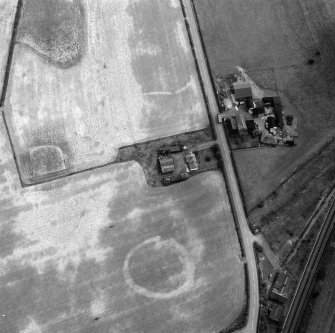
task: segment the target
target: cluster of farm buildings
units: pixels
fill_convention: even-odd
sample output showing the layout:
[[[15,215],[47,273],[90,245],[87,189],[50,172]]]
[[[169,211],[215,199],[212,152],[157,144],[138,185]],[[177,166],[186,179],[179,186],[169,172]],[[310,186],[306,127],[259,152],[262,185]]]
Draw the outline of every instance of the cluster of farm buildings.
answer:
[[[157,152],[159,169],[163,185],[169,185],[186,179],[200,172],[218,169],[218,161],[215,155],[214,149],[212,147],[207,149],[197,150],[193,150],[180,144],[175,144],[173,145],[160,147]]]
[[[286,303],[290,296],[291,290],[292,278],[285,272],[280,271],[277,274],[269,293],[270,302],[269,303],[269,318],[274,321],[279,322],[283,317],[284,309],[282,305]]]
[[[282,102],[280,96],[271,96],[260,99],[254,99],[250,83],[241,81],[237,81],[230,85],[225,85],[227,89],[218,92],[220,106],[223,113],[218,115],[218,122],[224,122],[231,145],[232,149],[258,147],[261,146],[294,146],[298,137],[297,130],[297,118],[292,115],[285,115],[283,111],[285,106]]]

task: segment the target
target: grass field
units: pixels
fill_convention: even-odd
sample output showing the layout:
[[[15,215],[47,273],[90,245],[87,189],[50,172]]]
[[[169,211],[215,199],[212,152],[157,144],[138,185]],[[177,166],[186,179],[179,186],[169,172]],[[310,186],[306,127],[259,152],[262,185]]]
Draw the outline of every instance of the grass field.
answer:
[[[216,332],[231,324],[239,315],[245,303],[245,282],[244,267],[240,259],[241,251],[222,174],[218,172],[205,173],[173,186],[158,188],[148,188],[141,166],[134,162],[107,167],[31,187],[21,188],[9,144],[0,122],[0,207],[1,211],[0,220],[0,327],[5,332],[143,332],[147,333],[168,332]]]
[[[263,151],[259,150],[240,152],[234,154],[246,202],[246,206],[249,211],[280,185],[281,181],[287,178],[295,168],[309,158],[311,152],[319,149],[322,141],[327,137],[334,134],[335,116],[333,109],[335,101],[335,69],[332,57],[335,51],[335,41],[333,37],[335,32],[334,5],[330,0],[315,1],[311,0],[269,0],[245,0],[206,1],[194,0],[213,76],[233,72],[237,65],[246,69],[252,79],[262,88],[277,91],[287,106],[286,113],[291,113],[298,117],[298,145],[292,149],[272,151]],[[311,66],[307,65],[308,59],[313,59],[315,63]]]
[[[15,12],[17,4],[17,0],[10,0],[12,1],[4,0],[0,0],[0,42],[1,46],[0,51],[0,93],[2,90],[4,78],[6,69],[8,53],[12,36],[12,29],[15,16]]]
[[[142,1],[120,0],[107,1],[77,0],[73,1],[57,0],[48,5],[50,1],[34,0],[26,3],[23,7],[14,54],[7,99],[8,110],[7,117],[23,180],[34,183],[37,173],[30,163],[32,147],[42,147],[64,161],[63,172],[77,171],[105,164],[116,159],[119,147],[184,132],[205,128],[209,123],[184,20],[179,2],[170,0],[159,1],[149,0]],[[55,154],[57,146],[62,154]],[[58,172],[52,169],[49,173]]]

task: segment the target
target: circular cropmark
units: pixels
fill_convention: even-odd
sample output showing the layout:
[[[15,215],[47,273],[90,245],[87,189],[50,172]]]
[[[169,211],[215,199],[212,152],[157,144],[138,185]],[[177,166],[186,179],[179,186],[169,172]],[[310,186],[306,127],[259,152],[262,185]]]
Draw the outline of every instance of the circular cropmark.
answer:
[[[136,292],[144,296],[154,298],[165,299],[175,297],[189,290],[193,285],[195,267],[193,261],[185,247],[176,242],[174,239],[162,240],[160,236],[149,239],[131,249],[126,257],[123,270],[126,283]]]

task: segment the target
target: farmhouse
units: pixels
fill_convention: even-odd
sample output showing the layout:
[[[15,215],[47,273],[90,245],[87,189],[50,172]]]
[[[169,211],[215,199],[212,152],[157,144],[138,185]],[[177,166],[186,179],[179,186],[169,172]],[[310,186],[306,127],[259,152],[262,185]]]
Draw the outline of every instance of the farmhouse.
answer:
[[[164,174],[171,173],[175,171],[174,161],[173,158],[169,157],[159,156],[158,158],[159,164],[162,174]]]

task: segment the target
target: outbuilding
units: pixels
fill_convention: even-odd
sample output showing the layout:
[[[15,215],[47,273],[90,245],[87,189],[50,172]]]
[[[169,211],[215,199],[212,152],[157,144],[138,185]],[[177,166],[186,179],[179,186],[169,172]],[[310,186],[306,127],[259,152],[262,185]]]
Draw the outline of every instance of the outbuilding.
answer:
[[[173,158],[169,157],[159,156],[158,159],[162,175],[163,174],[171,173],[175,171],[174,161]]]
[[[246,100],[246,99],[251,97],[252,99],[252,92],[251,85],[247,82],[237,82],[233,83],[233,89],[235,100],[238,102]]]

